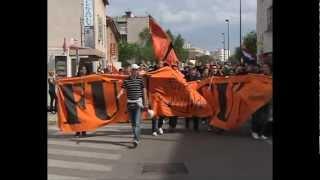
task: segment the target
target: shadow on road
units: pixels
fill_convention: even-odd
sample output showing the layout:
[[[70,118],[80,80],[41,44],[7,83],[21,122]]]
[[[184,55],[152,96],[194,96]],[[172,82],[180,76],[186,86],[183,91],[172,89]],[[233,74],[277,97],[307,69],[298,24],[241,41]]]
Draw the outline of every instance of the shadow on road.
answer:
[[[119,146],[123,146],[129,148],[133,147],[132,146],[132,141],[116,141],[118,142],[112,141],[108,141],[98,140],[82,139],[71,139],[71,141],[73,141],[77,143],[77,144],[84,143],[90,143],[105,144],[110,144]]]

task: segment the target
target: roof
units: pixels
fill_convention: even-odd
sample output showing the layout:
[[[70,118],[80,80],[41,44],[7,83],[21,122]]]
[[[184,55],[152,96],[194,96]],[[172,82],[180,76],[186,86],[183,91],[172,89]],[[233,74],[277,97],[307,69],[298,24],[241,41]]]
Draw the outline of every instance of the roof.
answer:
[[[120,40],[120,32],[119,32],[117,27],[114,21],[111,17],[107,16],[106,17],[106,22],[108,27],[109,25],[113,33],[118,41]]]

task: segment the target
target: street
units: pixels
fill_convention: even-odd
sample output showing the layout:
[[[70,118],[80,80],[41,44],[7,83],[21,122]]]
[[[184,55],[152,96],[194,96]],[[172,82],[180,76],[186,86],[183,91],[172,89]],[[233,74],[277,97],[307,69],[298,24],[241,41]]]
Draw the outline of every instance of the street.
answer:
[[[177,179],[189,180],[193,179],[210,180],[214,179],[225,180],[237,179],[238,180],[272,180],[272,140],[253,140],[250,135],[249,130],[249,125],[247,124],[237,131],[227,132],[220,135],[211,132],[207,132],[205,125],[201,125],[200,133],[196,133],[190,130],[185,130],[182,118],[179,122],[177,131],[173,133],[167,133],[156,137],[151,135],[151,121],[144,121],[142,128],[142,140],[138,147],[134,149],[132,147],[132,133],[130,124],[115,124],[105,127],[97,129],[97,131],[88,133],[88,137],[82,138],[74,138],[72,134],[63,135],[59,133],[57,127],[50,122],[48,126],[48,180],[59,179],[104,179],[108,180],[137,179],[171,180]],[[53,119],[54,115],[48,115],[49,119]],[[167,123],[164,128],[168,128]]]

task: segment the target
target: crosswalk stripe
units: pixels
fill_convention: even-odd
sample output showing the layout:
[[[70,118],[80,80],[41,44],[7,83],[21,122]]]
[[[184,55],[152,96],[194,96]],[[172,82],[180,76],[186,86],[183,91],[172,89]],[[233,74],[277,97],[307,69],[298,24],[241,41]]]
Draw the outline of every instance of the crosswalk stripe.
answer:
[[[128,142],[128,143],[132,142],[133,135],[129,134],[131,135],[118,135],[118,137],[112,136],[113,135],[109,136],[95,136],[91,137],[83,138],[79,140],[81,142],[82,139],[85,140],[91,141],[89,140],[95,141],[99,141],[103,142],[104,141],[111,142],[109,141],[117,143],[120,142]],[[120,136],[122,137],[119,137]]]
[[[60,145],[74,147],[87,147],[96,149],[111,150],[119,150],[124,149],[123,147],[115,145],[109,144],[101,144],[91,143],[81,142],[77,144],[76,142],[66,141],[60,141],[52,140],[48,140],[48,145]]]
[[[48,162],[48,167],[56,167],[69,169],[82,170],[86,170],[90,171],[91,170],[96,171],[100,171],[104,172],[107,171],[111,171],[112,169],[112,167],[111,166],[101,165],[91,163],[75,162],[66,161],[58,160],[49,159]]]
[[[92,152],[82,151],[78,151],[64,150],[52,148],[51,148],[49,149],[48,150],[48,154],[61,155],[75,156],[80,157],[82,157],[94,158],[101,159],[116,160],[120,159],[121,155],[119,154],[101,153]]]
[[[48,180],[86,180],[86,178],[77,177],[73,176],[64,176],[53,174],[48,174]]]

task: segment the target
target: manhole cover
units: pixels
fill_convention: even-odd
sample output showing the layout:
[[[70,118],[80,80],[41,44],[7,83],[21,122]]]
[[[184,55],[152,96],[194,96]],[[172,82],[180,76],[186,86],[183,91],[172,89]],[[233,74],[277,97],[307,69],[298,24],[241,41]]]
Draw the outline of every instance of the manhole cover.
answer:
[[[188,174],[188,171],[184,163],[147,163],[143,165],[142,174],[153,173],[170,174]]]

